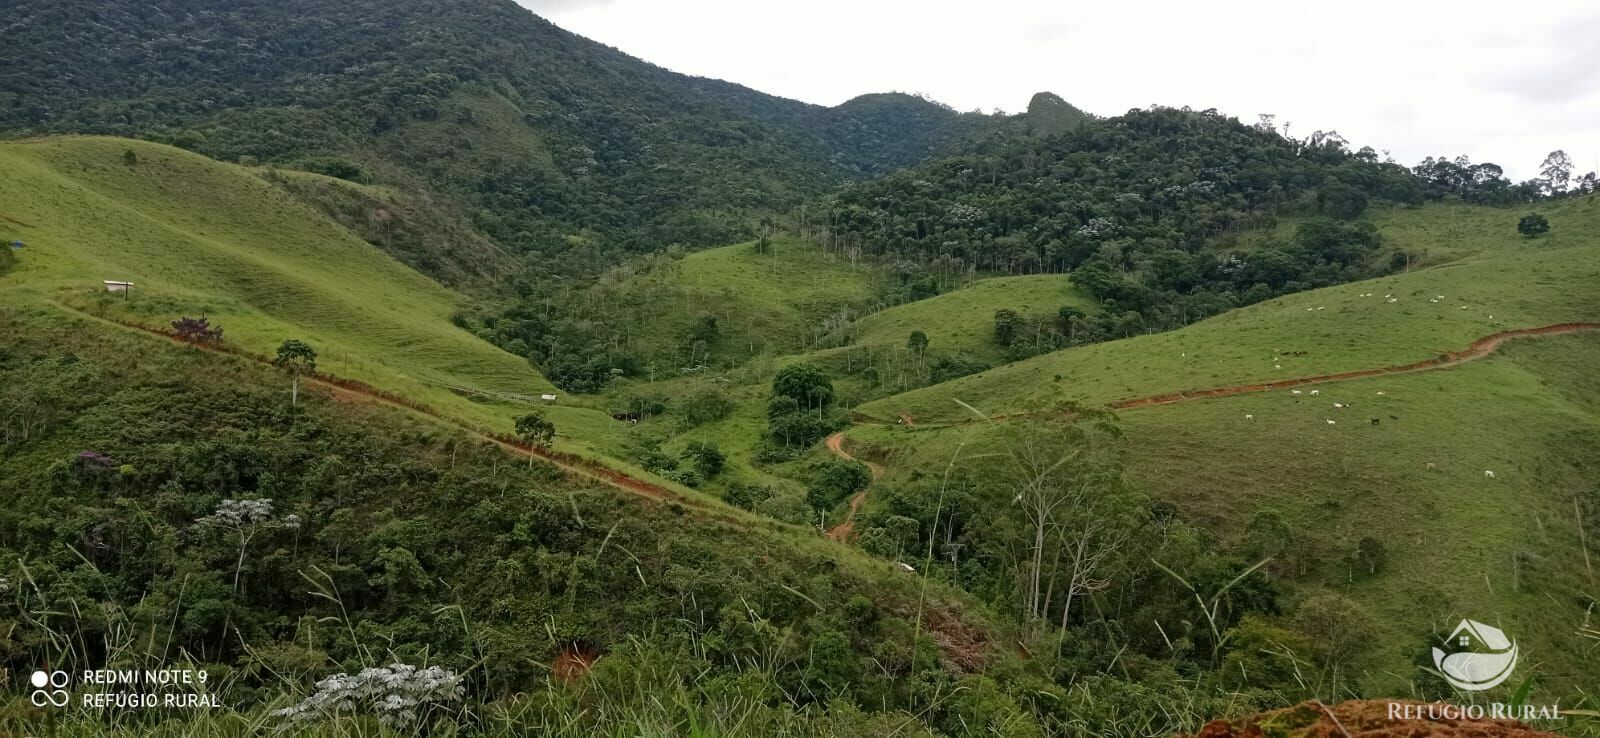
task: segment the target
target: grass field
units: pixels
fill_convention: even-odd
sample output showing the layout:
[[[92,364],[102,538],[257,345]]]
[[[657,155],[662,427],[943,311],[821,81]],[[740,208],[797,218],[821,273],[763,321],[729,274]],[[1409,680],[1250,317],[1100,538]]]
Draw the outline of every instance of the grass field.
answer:
[[[769,253],[759,253],[752,242],[698,251],[634,278],[627,287],[630,292],[655,296],[645,313],[634,318],[645,326],[644,339],[656,352],[682,342],[696,319],[704,315],[715,316],[722,336],[712,358],[742,361],[758,356],[803,351],[827,335],[833,326],[868,309],[878,270],[828,254],[815,245],[791,239],[775,238]]]
[[[1600,374],[1600,334],[1584,333],[1510,341],[1488,358],[1445,369],[1323,384],[1317,397],[1280,390],[1121,411],[1128,447],[1129,475],[1152,495],[1175,504],[1185,517],[1205,523],[1229,546],[1242,544],[1253,520],[1276,514],[1289,532],[1273,575],[1292,583],[1296,598],[1329,589],[1351,597],[1370,612],[1382,633],[1363,680],[1373,693],[1404,693],[1431,634],[1465,617],[1503,624],[1525,647],[1542,686],[1593,690],[1597,654],[1575,635],[1600,591],[1600,576],[1582,554],[1575,504],[1578,494],[1600,487]],[[1600,201],[1590,198],[1542,207],[1555,225],[1549,238],[1526,240],[1514,234],[1515,211],[1447,205],[1379,214],[1389,246],[1427,255],[1434,268],[1282,298],[1172,332],[1059,352],[864,405],[863,409],[879,419],[907,410],[920,421],[972,419],[956,398],[994,415],[1039,410],[1071,399],[1089,403],[1407,363],[1434,357],[1497,331],[1571,321],[1600,321]],[[957,453],[979,465],[1004,454],[993,423],[943,427],[857,426],[850,440],[884,455],[891,477],[945,465]],[[1365,576],[1350,561],[1363,537],[1381,542],[1388,562],[1376,575]]]
[[[952,400],[961,399],[991,414],[1010,414],[1050,407],[1065,401],[1102,403],[1169,392],[1235,385],[1414,362],[1464,348],[1477,338],[1502,330],[1600,318],[1600,245],[1593,236],[1600,228],[1600,198],[1591,197],[1542,207],[1554,225],[1550,236],[1529,241],[1514,234],[1515,210],[1442,206],[1386,213],[1379,219],[1387,238],[1413,249],[1448,250],[1457,257],[1444,265],[1351,284],[1291,295],[1226,313],[1181,330],[1055,352],[957,380],[865,404],[860,411],[881,419],[906,411],[919,421],[963,419],[968,413]]]
[[[984,360],[999,362],[1005,354],[993,339],[995,311],[1008,308],[1028,316],[1053,317],[1065,305],[1088,311],[1094,307],[1093,299],[1072,286],[1062,275],[1028,275],[984,279],[934,297],[889,308],[865,317],[854,324],[852,345],[904,345],[911,332],[921,330],[929,337],[929,352],[965,353]]]
[[[181,315],[206,315],[225,329],[227,342],[258,354],[270,354],[289,337],[307,341],[319,351],[319,369],[403,395],[470,424],[509,433],[512,416],[528,410],[519,402],[473,400],[447,387],[517,395],[541,394],[553,388],[525,359],[502,351],[449,323],[460,297],[389,257],[249,170],[160,145],[110,138],[61,138],[0,144],[0,239],[25,241],[18,267],[0,279],[0,301],[54,302],[159,328]],[[616,423],[595,410],[560,405],[547,410],[559,429],[558,446],[579,453],[595,450],[589,441]],[[128,301],[105,294],[100,283],[106,279],[131,280],[138,286]]]

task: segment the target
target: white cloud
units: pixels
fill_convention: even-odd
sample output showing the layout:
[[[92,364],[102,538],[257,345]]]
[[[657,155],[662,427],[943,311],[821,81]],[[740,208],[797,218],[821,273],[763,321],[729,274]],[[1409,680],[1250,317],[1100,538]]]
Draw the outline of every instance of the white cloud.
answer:
[[[1152,103],[1214,108],[1252,122],[1258,113],[1274,113],[1298,135],[1335,128],[1357,145],[1371,145],[1409,164],[1427,155],[1463,155],[1499,163],[1514,177],[1532,177],[1545,152],[1564,147],[1585,171],[1600,165],[1600,19],[1588,0],[1528,0],[1512,5],[1467,0],[1447,6],[1409,0],[1350,0],[1339,4],[1267,0],[1236,0],[1221,3],[1163,0],[1140,3],[1074,3],[991,0],[978,4],[948,0],[815,0],[795,4],[733,0],[519,0],[561,26],[679,72],[725,79],[783,96],[831,106],[862,93],[894,90],[920,92],[961,109],[1021,109],[1035,91],[1050,90],[1088,111],[1109,116]]]

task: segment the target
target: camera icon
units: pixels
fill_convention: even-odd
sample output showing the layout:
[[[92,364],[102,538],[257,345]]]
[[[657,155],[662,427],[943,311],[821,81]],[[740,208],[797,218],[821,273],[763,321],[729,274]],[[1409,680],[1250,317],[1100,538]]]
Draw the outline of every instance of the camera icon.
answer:
[[[70,684],[70,675],[64,671],[50,671],[36,670],[31,676],[30,681],[35,690],[30,695],[30,702],[36,707],[66,707],[70,700],[70,696],[65,688]]]

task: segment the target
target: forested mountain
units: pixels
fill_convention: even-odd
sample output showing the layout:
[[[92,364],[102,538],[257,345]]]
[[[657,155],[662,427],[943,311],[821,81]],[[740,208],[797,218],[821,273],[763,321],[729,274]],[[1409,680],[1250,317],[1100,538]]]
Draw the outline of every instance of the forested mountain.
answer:
[[[352,2],[233,0],[162,0],[132,5],[84,0],[21,0],[1,20],[8,62],[0,73],[0,128],[15,134],[87,131],[169,142],[219,159],[300,167],[350,179],[419,184],[463,197],[475,207],[476,226],[508,249],[552,254],[574,245],[642,249],[729,241],[746,230],[750,214],[790,206],[844,182],[904,167],[992,127],[996,121],[900,94],[868,95],[830,109],[767,95],[734,84],[673,73],[562,30],[507,0],[356,0]]]
[[[832,199],[817,223],[836,249],[914,264],[949,265],[993,273],[1073,272],[1075,283],[1106,304],[1106,316],[1063,314],[1056,330],[1076,343],[1170,328],[1277,295],[1372,276],[1389,266],[1375,260],[1378,237],[1370,225],[1356,222],[1372,202],[1418,205],[1426,197],[1420,179],[1401,165],[1381,162],[1369,148],[1353,153],[1335,133],[1294,141],[1265,126],[1249,126],[1215,112],[1152,108],[1109,119],[1079,123],[1060,135],[995,137],[971,152],[846,188]],[[1245,249],[1216,249],[1219,236],[1274,227],[1281,214],[1303,219],[1292,236]],[[1057,97],[1040,95],[1032,107],[1070,118],[1075,110]]]

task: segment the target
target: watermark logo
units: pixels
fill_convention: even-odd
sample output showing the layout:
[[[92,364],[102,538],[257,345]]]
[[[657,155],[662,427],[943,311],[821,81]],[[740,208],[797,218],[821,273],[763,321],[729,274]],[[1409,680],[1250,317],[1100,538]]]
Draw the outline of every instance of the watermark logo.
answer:
[[[70,682],[70,675],[63,671],[49,671],[38,670],[33,672],[30,681],[34,689],[30,695],[30,702],[37,707],[66,707],[70,700],[70,696],[65,688]]]
[[[1487,690],[1504,682],[1514,670],[1518,659],[1518,644],[1508,638],[1502,630],[1470,619],[1463,619],[1448,638],[1449,652],[1437,646],[1432,649],[1434,663],[1441,675],[1453,686],[1461,690],[1474,692]]]

